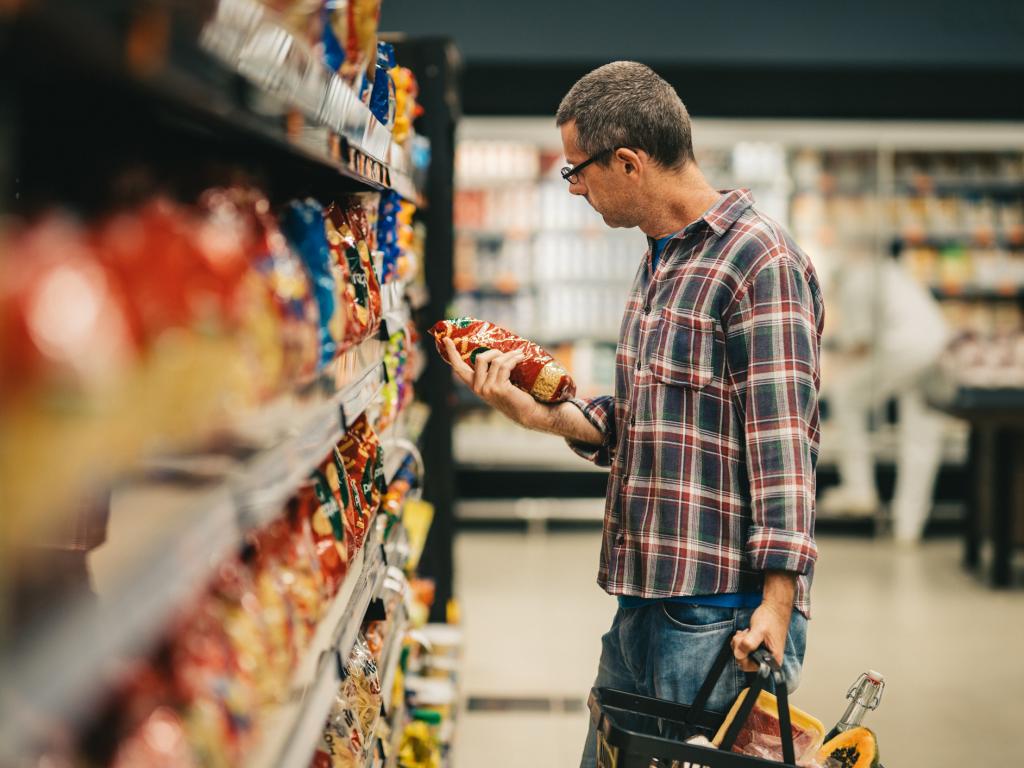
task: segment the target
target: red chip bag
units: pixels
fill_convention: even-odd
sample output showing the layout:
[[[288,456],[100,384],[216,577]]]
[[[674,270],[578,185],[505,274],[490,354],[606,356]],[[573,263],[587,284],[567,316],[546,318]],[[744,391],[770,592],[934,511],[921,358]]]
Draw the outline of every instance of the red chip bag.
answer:
[[[443,343],[444,338],[451,338],[464,361],[472,366],[478,354],[493,349],[503,352],[521,351],[526,357],[512,369],[510,379],[512,384],[533,396],[538,401],[548,403],[562,402],[575,396],[576,390],[575,384],[569,373],[543,348],[504,329],[491,323],[467,317],[437,322],[429,331],[434,338],[438,352],[447,361],[447,351]]]

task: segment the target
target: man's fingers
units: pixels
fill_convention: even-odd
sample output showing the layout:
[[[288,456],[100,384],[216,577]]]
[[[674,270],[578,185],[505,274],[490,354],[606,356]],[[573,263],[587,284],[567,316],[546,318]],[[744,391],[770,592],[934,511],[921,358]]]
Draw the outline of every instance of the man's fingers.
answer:
[[[454,343],[451,339],[446,337],[443,340],[447,353],[447,358],[450,365],[463,382],[468,384],[472,381],[473,369],[463,360]]]
[[[760,636],[756,636],[749,630],[740,630],[733,636],[732,643],[733,652],[738,664],[743,671],[748,672],[756,672],[758,669],[758,665],[748,657],[761,645],[762,640]]]
[[[492,361],[502,353],[496,350],[488,350],[476,356],[474,363],[473,389],[479,394],[486,381]]]
[[[508,382],[511,372],[514,367],[524,356],[518,352],[510,352],[497,357],[490,362],[490,366],[485,384],[485,388],[492,390],[503,385]]]

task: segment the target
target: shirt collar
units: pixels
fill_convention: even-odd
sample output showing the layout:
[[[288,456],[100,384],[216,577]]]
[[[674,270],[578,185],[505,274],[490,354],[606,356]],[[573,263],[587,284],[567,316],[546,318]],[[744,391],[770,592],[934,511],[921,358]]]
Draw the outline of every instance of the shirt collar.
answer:
[[[719,190],[721,196],[701,217],[686,227],[669,236],[673,238],[682,236],[693,231],[702,221],[719,237],[725,233],[754,202],[753,196],[749,189],[738,189],[736,190]],[[656,239],[648,236],[649,247],[654,250]]]
[[[754,202],[753,196],[749,189],[738,189],[721,191],[721,196],[715,204],[706,211],[702,218],[714,232],[718,236],[723,235]]]

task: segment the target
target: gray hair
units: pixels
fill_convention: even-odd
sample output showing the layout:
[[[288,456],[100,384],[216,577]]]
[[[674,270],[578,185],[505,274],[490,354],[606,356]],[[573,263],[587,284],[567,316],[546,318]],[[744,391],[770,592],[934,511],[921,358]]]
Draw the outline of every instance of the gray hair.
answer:
[[[672,86],[646,65],[630,61],[616,61],[597,68],[579,79],[562,100],[556,115],[557,127],[575,120],[578,148],[589,156],[610,148],[627,147],[643,149],[660,165],[673,168],[694,160],[690,119],[685,106]],[[610,158],[604,158],[601,162],[605,165]]]

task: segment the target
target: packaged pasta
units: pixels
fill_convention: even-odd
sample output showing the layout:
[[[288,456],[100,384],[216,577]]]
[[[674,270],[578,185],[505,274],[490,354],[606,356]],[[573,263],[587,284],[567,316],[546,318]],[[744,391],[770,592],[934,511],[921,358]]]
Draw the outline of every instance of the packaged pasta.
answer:
[[[446,362],[448,354],[443,342],[445,338],[451,338],[464,362],[473,366],[477,355],[492,349],[505,353],[515,351],[521,352],[525,357],[512,370],[510,378],[512,384],[533,396],[538,401],[548,403],[562,402],[575,396],[576,389],[575,384],[569,373],[543,348],[497,325],[469,317],[463,317],[452,320],[440,321],[429,330],[435,340],[437,349]]]

